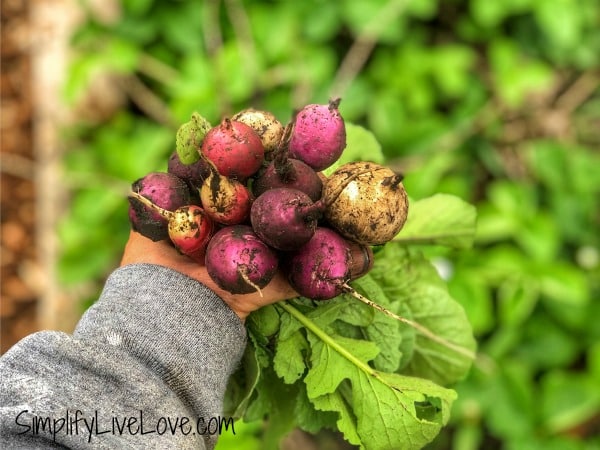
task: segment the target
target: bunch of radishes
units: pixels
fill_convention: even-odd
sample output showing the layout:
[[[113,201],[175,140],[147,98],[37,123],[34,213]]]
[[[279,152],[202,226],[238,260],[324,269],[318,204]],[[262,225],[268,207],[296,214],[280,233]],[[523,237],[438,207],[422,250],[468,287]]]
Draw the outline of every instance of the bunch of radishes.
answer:
[[[180,252],[205,265],[210,276],[220,288],[235,294],[256,292],[267,285],[279,269],[287,274],[290,284],[303,296],[318,300],[328,299],[352,289],[347,284],[357,273],[351,273],[354,258],[359,257],[368,264],[372,259],[371,246],[384,244],[396,236],[407,218],[408,202],[401,176],[386,167],[370,162],[356,162],[343,165],[327,177],[321,173],[339,159],[346,145],[345,123],[338,109],[339,99],[325,104],[311,104],[298,111],[286,127],[272,113],[252,109],[244,110],[213,127],[197,113],[178,129],[176,140],[176,150],[169,159],[168,172],[153,172],[133,183],[130,195],[129,217],[134,230],[155,241],[169,239]]]

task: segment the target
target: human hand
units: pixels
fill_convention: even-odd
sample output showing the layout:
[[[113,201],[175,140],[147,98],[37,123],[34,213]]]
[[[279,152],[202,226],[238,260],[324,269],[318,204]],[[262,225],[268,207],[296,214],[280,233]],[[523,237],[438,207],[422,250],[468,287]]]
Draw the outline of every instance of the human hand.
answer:
[[[153,241],[134,231],[131,231],[121,262],[121,266],[136,263],[148,263],[168,267],[186,275],[202,283],[214,292],[244,321],[250,313],[264,306],[295,297],[299,295],[292,287],[282,273],[278,272],[268,285],[261,289],[261,293],[257,292],[243,295],[232,294],[220,288],[209,276],[206,267],[182,254],[166,241]],[[365,252],[361,249],[356,249],[355,255],[360,255],[360,258],[353,258],[356,262],[352,271],[353,279],[367,272],[372,264],[372,256],[369,252]]]

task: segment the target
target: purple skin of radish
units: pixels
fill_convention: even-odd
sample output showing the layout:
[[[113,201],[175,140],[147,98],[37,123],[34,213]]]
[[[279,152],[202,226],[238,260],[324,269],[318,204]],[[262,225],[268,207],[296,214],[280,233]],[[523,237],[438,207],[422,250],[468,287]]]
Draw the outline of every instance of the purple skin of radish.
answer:
[[[290,166],[278,167],[277,159],[268,165],[264,172],[255,180],[252,186],[253,192],[256,197],[270,189],[282,187],[296,189],[303,192],[309,196],[313,202],[319,201],[321,195],[323,186],[323,182],[317,173],[309,166],[305,163],[297,159],[287,159],[285,164]]]
[[[346,146],[346,134],[345,123],[338,110],[340,99],[332,100],[328,105],[314,104],[308,105],[301,109],[295,117],[294,126],[289,144],[290,157],[302,160],[316,171],[324,170],[338,160]]]
[[[206,160],[201,158],[197,162],[190,164],[183,164],[180,160],[177,152],[173,152],[169,158],[167,172],[177,176],[182,179],[188,184],[189,188],[193,191],[199,188],[210,173],[210,168]]]
[[[233,294],[247,294],[259,291],[267,285],[274,276],[278,268],[278,258],[276,253],[263,242],[259,238],[248,225],[233,225],[221,229],[211,238],[206,251],[205,262],[208,274],[219,287]]]
[[[352,250],[350,244],[336,232],[330,229],[318,227],[308,243],[289,255],[289,259],[286,267],[290,284],[302,296],[316,300],[325,300],[330,299],[344,292],[343,285],[351,280],[352,256]]]
[[[257,133],[249,125],[226,118],[217,126],[209,130],[204,139],[202,146],[202,154],[213,163],[219,173],[230,178],[245,180],[257,172],[261,167],[264,160],[264,148],[261,140]]]
[[[132,183],[132,190],[146,198],[156,205],[166,210],[172,211],[180,207],[191,204],[189,188],[184,181],[175,175],[163,172],[152,172]],[[168,220],[156,211],[142,203],[138,200],[130,197],[128,215],[133,230],[154,241],[158,241],[168,239]]]
[[[270,246],[279,250],[293,250],[299,248],[311,239],[317,226],[317,222],[324,210],[324,205],[320,202],[315,203],[304,193],[295,189],[285,188],[275,188],[266,191],[253,202],[250,213],[252,227],[258,236]]]

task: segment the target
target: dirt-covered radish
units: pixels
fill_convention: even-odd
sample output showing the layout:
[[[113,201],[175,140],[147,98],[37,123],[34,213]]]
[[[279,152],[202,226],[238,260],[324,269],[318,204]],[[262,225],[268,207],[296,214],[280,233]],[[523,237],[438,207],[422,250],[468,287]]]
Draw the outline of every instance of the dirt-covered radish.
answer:
[[[131,188],[135,192],[147,199],[156,205],[170,211],[191,203],[190,191],[186,183],[180,178],[175,175],[164,172],[152,172],[133,182]],[[156,241],[168,239],[168,220],[154,209],[149,207],[136,198],[129,197],[129,219],[133,230],[138,232],[151,240]]]
[[[214,166],[209,161],[210,174],[201,186],[199,192],[201,202],[207,214],[215,221],[224,225],[233,225],[243,223],[249,218],[253,197],[249,189],[243,184],[235,179],[229,178],[220,174]]]
[[[234,225],[223,228],[217,232],[209,242],[206,253],[205,262],[208,273],[212,280],[221,288],[233,294],[248,294],[254,292],[258,292],[268,284],[274,276],[278,268],[278,257],[274,250],[270,248],[255,234],[249,225]]]
[[[357,242],[368,245],[381,245],[393,239],[398,233],[406,221],[408,210],[408,198],[402,182],[402,175],[397,174],[387,167],[370,162],[352,162],[342,166],[329,176],[323,190],[323,198],[330,199],[325,214],[326,220],[338,231],[344,236]]]
[[[314,202],[304,193],[295,189],[285,188],[274,188],[266,191],[254,200],[250,213],[252,227],[258,236],[270,246],[280,250],[291,250],[296,249],[305,244],[313,236],[318,220],[322,215],[324,208],[323,204]]]
[[[183,254],[188,256],[198,262],[203,263],[206,248],[213,234],[215,228],[214,223],[200,206],[196,205],[186,205],[170,211],[160,207],[136,192],[132,191],[129,195],[129,198],[139,202],[148,208],[154,211],[168,221],[168,237],[176,248]]]
[[[338,109],[340,99],[330,101],[328,105],[316,104],[310,104],[301,109],[296,115],[289,145],[289,151],[292,158],[301,160],[310,166],[316,171],[324,170],[338,160],[346,146],[346,132],[345,123]]]
[[[204,138],[201,153],[214,164],[220,174],[230,178],[235,178],[243,181],[257,172],[264,162],[264,148],[260,138],[253,128],[244,123],[225,118],[219,125],[211,129]]]
[[[284,128],[280,121],[271,112],[252,108],[248,108],[239,112],[231,117],[231,120],[244,123],[254,129],[260,138],[263,144],[265,156],[276,150],[284,132]]]
[[[182,164],[192,164],[199,160],[199,153],[205,136],[211,128],[211,124],[203,117],[198,113],[194,111],[189,122],[182,124],[179,128],[176,134],[176,151]]]

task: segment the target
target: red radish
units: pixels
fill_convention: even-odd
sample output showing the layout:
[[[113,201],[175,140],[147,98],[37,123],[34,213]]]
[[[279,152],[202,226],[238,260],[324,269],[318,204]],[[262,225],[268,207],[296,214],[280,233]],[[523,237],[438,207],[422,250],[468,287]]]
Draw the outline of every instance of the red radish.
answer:
[[[210,241],[206,253],[205,262],[208,273],[212,280],[221,288],[233,294],[246,294],[258,291],[267,285],[275,275],[278,267],[278,259],[276,253],[257,237],[249,225],[234,225],[223,228],[216,233]]]
[[[280,140],[284,132],[284,128],[280,121],[270,112],[251,108],[241,111],[233,116],[230,120],[241,122],[246,124],[253,128],[260,138],[263,144],[265,155],[269,154],[277,149]]]
[[[217,126],[211,129],[204,138],[201,150],[204,156],[210,160],[221,174],[227,177],[244,180],[257,172],[264,162],[264,148],[259,136],[249,125],[226,118]]]
[[[402,175],[397,174],[387,167],[369,162],[352,162],[342,166],[329,176],[324,188],[323,197],[334,199],[329,203],[324,216],[330,224],[345,237],[360,243],[368,245],[382,245],[395,237],[405,223],[408,212],[408,198],[402,183]]]
[[[328,105],[314,104],[307,105],[296,114],[294,121],[294,126],[289,145],[290,157],[301,160],[310,166],[316,171],[324,170],[338,160],[346,146],[346,131],[344,121],[338,110],[340,99],[330,101]]]
[[[168,236],[175,247],[183,254],[188,256],[198,262],[203,263],[205,251],[214,231],[214,223],[200,206],[194,205],[188,205],[180,207],[172,212],[158,206],[149,200],[135,192],[131,192],[128,198],[138,201],[147,207],[155,211],[168,221]]]
[[[162,172],[152,172],[132,183],[132,191],[146,198],[156,205],[167,210],[174,210],[181,206],[191,204],[189,188],[183,180],[173,174]],[[155,210],[147,206],[138,200],[130,197],[128,214],[132,229],[154,241],[168,239],[167,219]]]
[[[207,161],[210,169],[210,174],[201,186],[199,190],[200,198],[203,206],[208,215],[215,221],[221,224],[228,225],[238,224],[246,221],[249,216],[253,198],[250,191],[244,184],[234,179],[221,175],[210,161]]]

